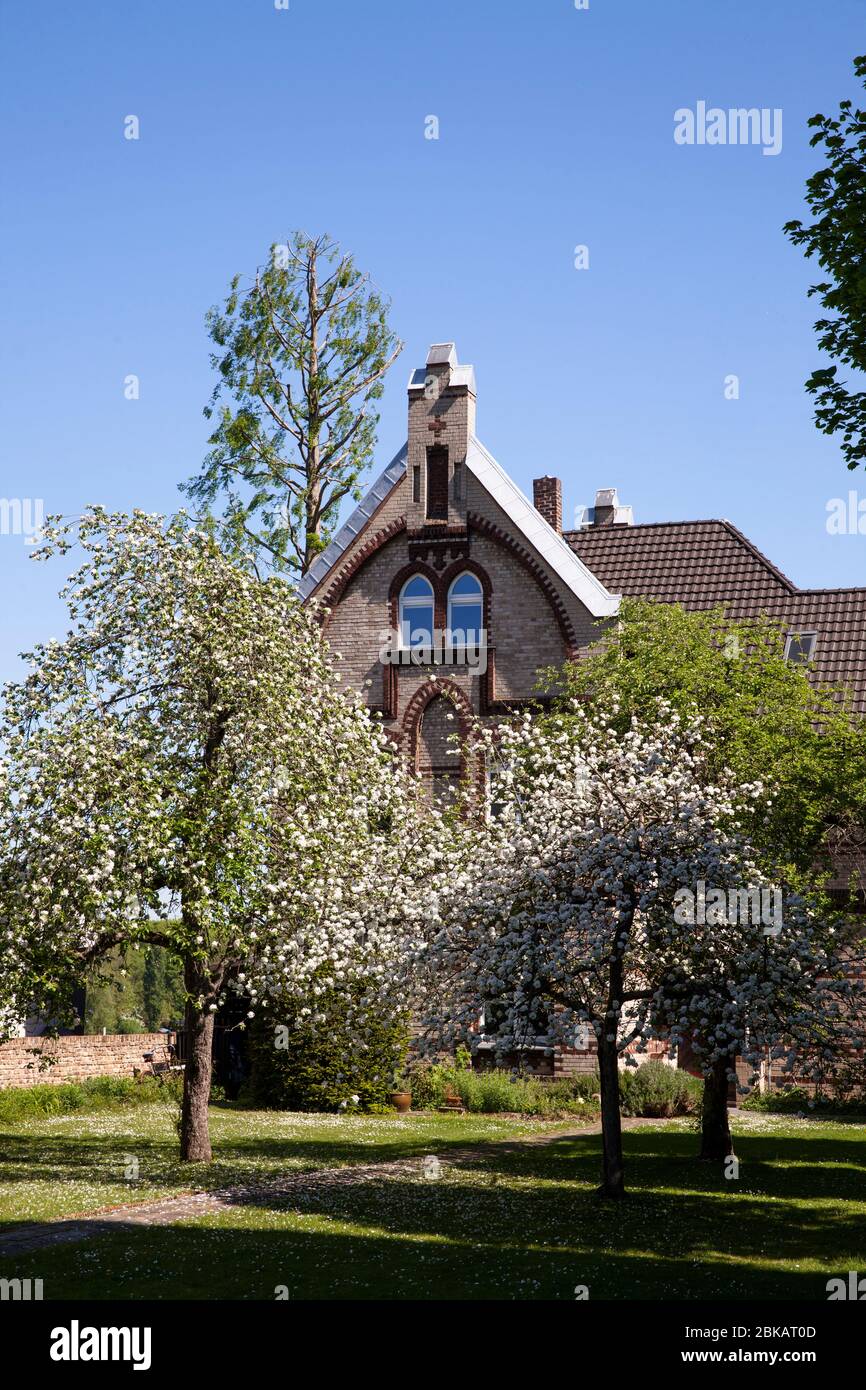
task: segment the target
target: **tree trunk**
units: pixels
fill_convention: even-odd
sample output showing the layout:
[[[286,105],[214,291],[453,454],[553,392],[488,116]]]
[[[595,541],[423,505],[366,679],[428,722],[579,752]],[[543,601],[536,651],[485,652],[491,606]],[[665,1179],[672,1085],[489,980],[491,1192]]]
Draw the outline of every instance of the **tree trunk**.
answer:
[[[705,1076],[702,1106],[702,1136],[699,1159],[721,1163],[734,1153],[728,1117],[728,1071],[730,1058],[722,1058],[713,1063],[711,1073]]]
[[[314,243],[309,253],[307,285],[310,328],[309,339],[309,373],[307,387],[307,407],[309,442],[307,465],[305,510],[306,514],[306,529],[302,573],[306,574],[318,554],[318,539],[320,531],[320,508],[321,486],[320,472],[321,448],[320,440],[322,424],[320,416],[320,396],[318,379],[319,357],[318,325],[320,316],[317,265],[317,247]]]
[[[598,1190],[599,1194],[609,1198],[620,1199],[624,1194],[622,1135],[619,1095],[618,1053],[615,1042],[608,1042],[603,1034],[598,1043],[598,1054],[600,1081],[603,1161],[602,1168],[602,1183]]]
[[[210,1162],[212,1158],[209,1130],[208,1109],[212,1075],[212,1050],[214,1026],[214,1014],[209,1010],[207,999],[211,992],[209,979],[188,964],[185,968],[185,981],[188,994],[185,1011],[187,1054],[184,1072],[184,1084],[181,1125],[181,1159],[192,1162]],[[198,1008],[197,1000],[203,993],[206,997],[204,1007]]]

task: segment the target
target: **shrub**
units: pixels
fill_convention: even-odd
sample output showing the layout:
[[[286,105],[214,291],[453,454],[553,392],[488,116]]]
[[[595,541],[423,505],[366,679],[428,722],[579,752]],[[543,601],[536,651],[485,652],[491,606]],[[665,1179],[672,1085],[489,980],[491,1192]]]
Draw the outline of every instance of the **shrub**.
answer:
[[[0,1121],[15,1121],[32,1116],[62,1115],[82,1111],[110,1109],[165,1100],[175,1091],[179,1092],[180,1082],[173,1078],[163,1081],[153,1077],[134,1078],[94,1077],[80,1082],[0,1090]]]
[[[418,1066],[410,1070],[410,1087],[413,1109],[422,1110],[435,1110],[443,1105],[446,1093],[454,1090],[453,1079],[454,1074],[453,1069],[438,1065]]]
[[[649,1061],[634,1069],[620,1070],[621,1111],[624,1115],[660,1118],[699,1113],[702,1101],[703,1085],[701,1079],[659,1061]]]
[[[374,1107],[386,1107],[405,1062],[409,1033],[405,1017],[370,1019],[360,1040],[347,1022],[345,1002],[335,993],[318,998],[319,1023],[272,1005],[254,1024],[250,1039],[251,1076],[242,1094],[244,1099],[265,1108],[315,1112],[336,1110],[343,1104],[369,1111]]]
[[[446,1093],[457,1094],[468,1111],[475,1113],[511,1113],[549,1117],[578,1115],[592,1118],[597,1111],[598,1076],[585,1076],[547,1081],[531,1076],[521,1076],[502,1069],[471,1071],[459,1066],[438,1065],[418,1066],[410,1073],[413,1109],[430,1110],[442,1106]]]
[[[840,1099],[833,1097],[814,1096],[805,1088],[792,1086],[763,1094],[753,1092],[740,1102],[742,1109],[767,1113],[790,1114],[800,1113],[823,1117],[836,1115],[843,1116],[859,1116],[866,1113],[866,1097]]]

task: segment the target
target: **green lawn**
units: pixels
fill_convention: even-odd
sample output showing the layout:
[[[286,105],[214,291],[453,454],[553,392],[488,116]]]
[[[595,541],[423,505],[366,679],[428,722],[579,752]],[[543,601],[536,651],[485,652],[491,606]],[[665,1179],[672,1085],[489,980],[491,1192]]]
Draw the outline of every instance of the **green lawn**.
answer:
[[[120,1228],[89,1242],[0,1261],[0,1276],[43,1277],[46,1298],[196,1298],[273,1299],[279,1285],[293,1298],[573,1299],[576,1284],[588,1285],[591,1299],[825,1299],[827,1278],[866,1267],[866,1126],[753,1115],[735,1120],[740,1177],[733,1182],[693,1160],[696,1136],[681,1122],[664,1122],[626,1134],[629,1196],[620,1206],[597,1199],[598,1138],[559,1138],[549,1145],[490,1146],[465,1170],[448,1165],[447,1147],[540,1129],[491,1116],[350,1118],[266,1114],[224,1109],[212,1113],[220,1161],[201,1175],[200,1186],[311,1167],[439,1151],[444,1172],[436,1182],[406,1172],[252,1206],[243,1204],[171,1228]],[[149,1111],[34,1121],[12,1127],[2,1136],[5,1217],[24,1218],[130,1199],[130,1189],[111,1176],[121,1155],[140,1153],[143,1178],[134,1190],[140,1198],[189,1187],[189,1173],[171,1160],[163,1119]]]
[[[482,1115],[412,1114],[406,1117],[313,1115],[211,1106],[210,1123],[215,1162],[192,1166],[179,1162],[175,1122],[177,1107],[169,1103],[146,1105],[0,1123],[0,1232],[18,1223],[75,1215],[125,1203],[267,1179],[281,1174],[358,1162],[367,1163],[425,1154],[486,1139],[541,1132],[555,1132],[557,1125]]]

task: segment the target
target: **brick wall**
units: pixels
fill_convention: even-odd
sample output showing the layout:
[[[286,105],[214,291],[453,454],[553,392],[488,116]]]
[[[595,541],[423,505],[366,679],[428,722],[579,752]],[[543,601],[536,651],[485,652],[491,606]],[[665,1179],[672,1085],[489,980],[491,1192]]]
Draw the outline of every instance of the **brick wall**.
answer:
[[[490,576],[492,595],[489,640],[495,651],[497,700],[524,699],[537,695],[538,669],[562,664],[566,652],[555,614],[534,580],[509,551],[490,537],[471,532],[469,554]],[[410,552],[405,532],[390,540],[359,570],[344,590],[326,626],[327,638],[343,658],[340,667],[347,685],[366,690],[370,703],[378,707],[384,702],[383,668],[378,658],[379,647],[390,626],[388,595],[393,576],[407,564]],[[598,638],[590,615],[575,596],[561,590],[560,596],[581,647]],[[472,509],[505,532],[513,530],[506,516],[472,478],[467,489]],[[404,667],[398,671],[398,723],[415,690],[436,674],[428,668]],[[377,532],[406,511],[406,483],[404,479],[384,504],[371,529]],[[473,709],[479,709],[478,678],[462,668],[452,667],[440,672],[465,691]]]
[[[558,533],[562,533],[562,484],[559,478],[547,475],[533,481],[533,502],[536,508],[545,519]]]
[[[167,1039],[165,1034],[143,1032],[142,1034],[65,1036],[54,1039],[31,1037],[13,1039],[0,1045],[0,1089],[76,1081],[99,1076],[132,1077],[135,1068],[144,1069],[144,1052],[155,1051],[158,1061],[165,1054]],[[42,1056],[56,1059],[51,1066],[39,1067]]]
[[[594,1046],[590,1049],[583,1049],[579,1050],[567,1047],[563,1047],[557,1050],[554,1057],[554,1077],[559,1078],[565,1078],[581,1075],[592,1075],[598,1071],[598,1059]]]

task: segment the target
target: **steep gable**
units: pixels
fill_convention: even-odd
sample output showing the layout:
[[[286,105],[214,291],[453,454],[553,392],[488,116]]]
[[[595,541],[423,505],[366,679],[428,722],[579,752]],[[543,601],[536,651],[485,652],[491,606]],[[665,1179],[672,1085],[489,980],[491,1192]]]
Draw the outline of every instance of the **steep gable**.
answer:
[[[507,518],[515,537],[527,544],[595,619],[614,617],[618,609],[618,594],[609,592],[576,552],[536,509],[483,444],[472,434],[466,456],[467,469]],[[344,525],[298,584],[298,593],[304,599],[325,593],[357,545],[362,543],[376,529],[375,523],[384,504],[406,478],[408,444],[404,444],[386,468],[379,476]]]

